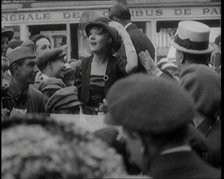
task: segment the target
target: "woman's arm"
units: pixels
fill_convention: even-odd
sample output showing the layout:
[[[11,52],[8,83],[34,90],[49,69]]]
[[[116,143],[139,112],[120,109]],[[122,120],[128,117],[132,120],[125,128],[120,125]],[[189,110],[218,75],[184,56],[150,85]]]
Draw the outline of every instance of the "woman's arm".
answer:
[[[125,67],[126,73],[130,74],[136,70],[138,66],[138,57],[135,48],[129,35],[125,29],[120,23],[112,21],[112,22],[109,23],[109,25],[117,30],[121,38],[125,48],[126,57],[127,59],[127,63]]]

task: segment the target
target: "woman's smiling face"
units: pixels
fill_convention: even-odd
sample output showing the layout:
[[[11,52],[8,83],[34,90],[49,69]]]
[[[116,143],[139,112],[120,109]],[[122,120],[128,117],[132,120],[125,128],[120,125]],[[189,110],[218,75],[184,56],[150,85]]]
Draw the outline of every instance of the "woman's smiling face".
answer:
[[[104,27],[101,27],[95,26],[91,28],[89,33],[88,40],[89,41],[89,45],[91,52],[96,53],[100,53],[98,52],[104,53],[108,51],[110,49],[108,48],[110,45],[112,40],[108,33],[105,32],[103,28]]]

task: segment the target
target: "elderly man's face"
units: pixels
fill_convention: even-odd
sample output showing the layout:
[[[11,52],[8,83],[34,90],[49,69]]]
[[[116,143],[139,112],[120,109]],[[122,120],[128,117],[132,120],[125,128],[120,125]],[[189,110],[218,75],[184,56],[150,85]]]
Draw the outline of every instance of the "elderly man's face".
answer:
[[[9,42],[9,40],[7,36],[3,35],[1,39],[1,55],[4,56],[5,56],[5,52]]]
[[[41,39],[37,40],[35,44],[36,44],[36,57],[39,57],[41,55],[47,50],[51,49],[51,44],[48,39],[44,38],[39,38]]]

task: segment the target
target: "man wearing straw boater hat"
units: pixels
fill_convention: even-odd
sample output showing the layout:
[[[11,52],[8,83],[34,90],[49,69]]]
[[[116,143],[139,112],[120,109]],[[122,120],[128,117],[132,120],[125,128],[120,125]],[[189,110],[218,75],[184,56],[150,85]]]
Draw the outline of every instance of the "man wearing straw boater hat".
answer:
[[[21,111],[25,111],[33,113],[37,113],[44,112],[45,103],[45,99],[44,95],[33,86],[31,84],[35,83],[34,82],[37,69],[35,51],[33,42],[29,40],[23,42],[23,44],[11,50],[11,52],[7,54],[6,58],[8,58],[9,62],[9,66],[12,77],[9,86],[6,90],[5,93],[2,97],[3,108],[7,108],[10,112],[14,108],[18,109]]]
[[[181,21],[180,23],[179,21],[177,32],[175,36],[171,37],[170,41],[171,45],[175,47],[176,49],[176,58],[178,66],[182,72],[184,67],[188,66],[190,64],[202,64],[207,65],[209,64],[210,56],[212,52],[214,49],[209,43],[210,28],[206,25],[200,22],[194,21]]]
[[[210,59],[211,54],[214,49],[209,43],[210,28],[206,25],[202,23],[195,21],[183,21],[178,24],[177,34],[171,38],[170,42],[176,49],[176,60],[181,72],[180,75],[180,86],[184,88],[191,96],[194,102],[194,107],[196,110],[197,114],[193,119],[194,126],[206,137],[206,141],[209,147],[207,155],[205,157],[209,162],[211,164],[217,167],[221,166],[221,160],[219,159],[221,154],[221,145],[220,147],[221,139],[221,129],[220,112],[219,112],[221,101],[221,81],[217,74],[208,66]]]

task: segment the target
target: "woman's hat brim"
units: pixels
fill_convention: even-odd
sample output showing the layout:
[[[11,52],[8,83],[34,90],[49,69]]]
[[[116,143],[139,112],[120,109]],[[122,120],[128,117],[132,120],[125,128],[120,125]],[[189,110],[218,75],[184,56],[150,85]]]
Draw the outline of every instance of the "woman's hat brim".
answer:
[[[120,42],[118,33],[116,29],[105,24],[100,22],[89,22],[91,23],[87,24],[85,29],[87,36],[89,36],[90,30],[93,27],[97,26],[101,26],[106,29],[106,30],[111,36],[113,40],[113,46],[115,50],[118,50],[121,46],[121,42]]]
[[[214,52],[214,48],[209,42],[209,47],[207,49],[203,50],[194,50],[185,48],[181,46],[174,41],[174,37],[176,36],[173,36],[169,38],[169,40],[170,44],[178,50],[186,53],[195,54],[207,54],[212,53],[213,50]]]

